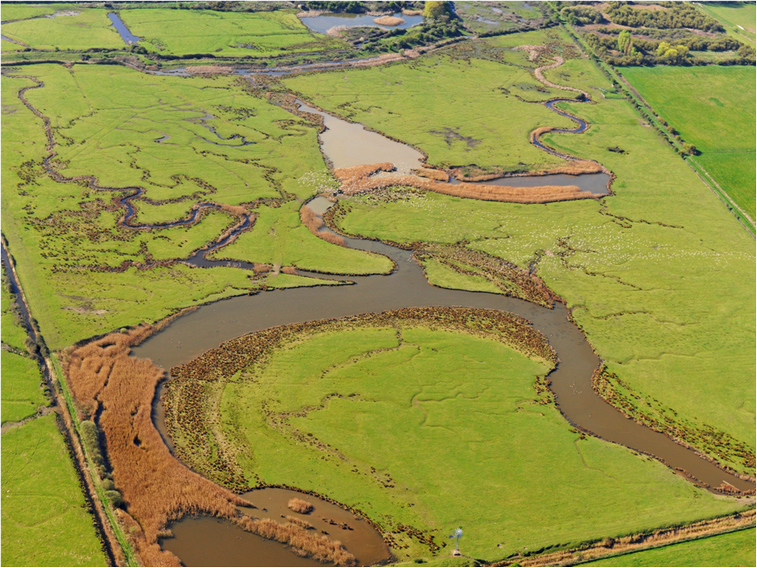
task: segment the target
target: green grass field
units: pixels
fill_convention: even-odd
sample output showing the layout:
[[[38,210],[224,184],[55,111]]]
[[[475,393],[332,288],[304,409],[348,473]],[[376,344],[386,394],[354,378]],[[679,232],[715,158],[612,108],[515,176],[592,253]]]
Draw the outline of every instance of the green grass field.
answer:
[[[2,435],[2,560],[3,566],[102,566],[106,564],[106,558],[95,530],[61,434],[56,426],[54,413],[33,420]]]
[[[144,39],[138,43],[149,50],[161,53],[178,55],[190,53],[260,57],[269,57],[284,53],[325,50],[344,45],[341,41],[321,35],[312,34],[295,15],[295,11],[283,10],[272,12],[226,12],[206,10],[179,10],[155,8],[151,9],[129,9],[119,11],[119,15],[133,34]]]
[[[747,1],[739,2],[735,1],[733,2],[700,2],[696,4],[703,12],[715,18],[723,24],[728,34],[751,45],[755,45],[755,33],[757,26],[757,8],[754,2]]]
[[[33,49],[46,50],[84,50],[92,48],[124,48],[125,44],[107,16],[110,10],[97,8],[83,8],[77,5],[64,5],[58,7],[79,13],[75,15],[68,15],[49,18],[39,18],[9,23],[2,26],[3,35],[28,45]],[[11,9],[11,16],[17,15],[18,8]],[[4,7],[2,15],[5,21],[6,16]]]
[[[717,567],[730,566],[751,566],[755,564],[755,529],[748,529],[726,534],[619,556],[584,564],[581,566],[601,566],[632,567],[655,566],[666,567],[709,566]]]
[[[755,67],[723,67],[712,65],[697,68],[663,66],[651,67],[629,67],[622,70],[629,82],[667,122],[681,132],[681,137],[696,146],[703,154],[695,158],[750,218],[755,219],[755,171],[757,167],[754,131],[755,113],[753,102],[755,98]]]
[[[667,122],[678,130],[685,141],[692,143],[703,153],[694,159],[704,167],[737,204],[754,220],[755,216],[756,155],[754,126],[755,120],[755,67],[731,66],[727,67],[713,66],[691,68],[683,67],[658,66],[651,68],[624,68],[622,72],[632,85]]]
[[[12,303],[14,298],[3,284],[0,294],[2,309],[2,339],[3,351],[0,360],[2,380],[0,382],[0,418],[3,424],[21,420],[35,414],[38,407],[47,405],[48,401],[44,395],[41,386],[42,378],[38,363],[29,357],[24,341],[27,336],[26,331],[14,312]]]
[[[385,272],[391,265],[386,259],[328,244],[312,235],[300,223],[297,214],[300,204],[331,182],[317,144],[315,127],[261,98],[252,96],[231,78],[181,78],[148,76],[121,67],[77,66],[69,70],[61,66],[47,65],[26,69],[46,85],[27,92],[27,99],[51,120],[58,143],[59,171],[67,176],[96,174],[101,185],[113,187],[144,186],[144,199],[136,200],[136,223],[165,222],[186,217],[191,206],[205,201],[235,206],[242,204],[259,214],[258,225],[217,256],[345,273]],[[155,321],[177,309],[269,286],[319,283],[295,278],[252,279],[249,272],[231,268],[194,269],[180,264],[144,270],[132,266],[120,272],[122,263],[141,263],[183,258],[220,235],[238,219],[226,212],[209,212],[197,225],[149,231],[128,230],[117,225],[124,209],[111,210],[112,199],[124,193],[91,191],[76,184],[57,183],[29,162],[45,155],[44,125],[15,97],[20,88],[34,84],[26,78],[3,77],[4,130],[3,175],[3,227],[31,305],[49,345],[55,350],[87,336],[147,320]],[[253,144],[238,147],[242,137]]]
[[[71,4],[62,4],[50,3],[30,5],[12,2],[13,3],[6,3],[0,7],[0,17],[3,22],[29,18],[52,14],[58,10],[65,9],[70,9],[74,6]]]
[[[398,550],[399,558],[430,557],[429,549],[397,531],[399,524],[415,527],[442,543],[452,529],[460,525],[466,533],[461,545],[464,555],[493,561],[517,552],[560,543],[567,544],[725,512],[738,505],[690,486],[658,462],[574,431],[551,403],[545,402],[534,388],[534,380],[550,367],[524,356],[494,339],[398,321],[391,327],[360,326],[299,336],[240,373],[208,387],[220,401],[206,418],[222,425],[221,445],[231,452],[248,479],[314,490],[365,511],[408,548]],[[450,552],[447,547],[431,563],[443,562]]]
[[[544,88],[528,69],[537,66],[528,61],[527,52],[511,50],[516,44],[510,35],[482,44],[487,49],[483,53],[462,47],[406,63],[326,74],[307,74],[284,79],[284,84],[323,109],[397,138],[418,148],[427,154],[429,164],[451,166],[477,165],[486,168],[531,170],[561,164],[565,161],[538,150],[529,143],[529,133],[540,126],[573,127],[574,123],[533,102],[565,95],[562,91]],[[516,36],[522,44],[552,41],[555,32],[533,32]]]
[[[366,197],[350,200],[351,210],[340,224],[347,232],[402,242],[427,241],[445,243],[466,242],[468,247],[504,258],[524,267],[536,261],[538,274],[568,305],[597,353],[639,398],[639,412],[657,415],[661,422],[667,417],[700,431],[710,427],[728,434],[755,451],[754,348],[754,242],[699,179],[648,127],[643,126],[630,105],[622,99],[603,99],[598,89],[610,86],[589,61],[576,59],[548,74],[551,79],[588,88],[598,104],[562,104],[564,108],[588,120],[591,125],[585,135],[549,134],[544,140],[567,153],[600,161],[618,176],[613,185],[614,196],[603,200],[534,205],[481,202],[432,194],[384,203]],[[731,454],[723,460],[742,471],[754,473],[754,463]],[[478,109],[481,123],[496,123],[499,115],[485,104]],[[452,71],[435,95],[442,101],[455,88]],[[723,452],[701,439],[694,442],[715,457]],[[429,114],[426,128],[434,130],[445,123]],[[402,128],[390,129],[387,122],[385,133],[402,139]],[[372,104],[370,91],[361,96],[364,105]],[[626,150],[625,155],[607,151],[616,145]],[[397,96],[403,96],[402,85],[396,85]],[[375,104],[383,104],[383,97],[376,95]]]
[[[38,406],[47,406],[48,402],[41,389],[42,378],[39,367],[36,361],[26,356],[22,356],[11,352],[3,352],[1,360],[2,372],[1,391],[0,398],[2,402],[2,423],[18,421],[35,414]]]

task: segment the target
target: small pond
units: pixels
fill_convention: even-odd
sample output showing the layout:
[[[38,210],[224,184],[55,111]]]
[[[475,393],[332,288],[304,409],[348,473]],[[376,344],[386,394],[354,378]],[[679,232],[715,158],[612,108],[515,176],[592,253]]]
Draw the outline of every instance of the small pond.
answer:
[[[354,14],[338,13],[340,14],[323,14],[318,16],[306,17],[300,18],[304,24],[313,31],[324,34],[333,28],[342,26],[350,28],[355,27],[378,27],[385,30],[396,29],[407,29],[423,22],[423,16],[407,16],[401,13],[392,14],[393,17],[401,18],[405,22],[396,26],[386,26],[377,24],[373,21],[381,16],[374,15]]]

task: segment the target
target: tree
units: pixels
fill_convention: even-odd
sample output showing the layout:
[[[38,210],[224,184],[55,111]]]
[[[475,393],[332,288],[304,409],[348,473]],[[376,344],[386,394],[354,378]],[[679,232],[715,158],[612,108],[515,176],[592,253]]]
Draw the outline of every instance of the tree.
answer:
[[[423,12],[424,18],[438,19],[444,16],[449,16],[450,14],[449,3],[445,1],[427,1],[424,6],[424,10]]]
[[[684,143],[683,146],[685,152],[690,155],[699,155],[700,151],[693,144],[689,143]]]

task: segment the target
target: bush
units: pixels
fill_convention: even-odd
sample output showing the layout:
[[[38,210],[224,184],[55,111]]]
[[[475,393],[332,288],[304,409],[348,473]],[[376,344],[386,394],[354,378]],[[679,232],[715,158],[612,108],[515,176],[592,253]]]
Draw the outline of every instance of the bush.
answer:
[[[123,505],[123,499],[121,493],[115,490],[109,490],[104,493],[109,502],[115,507],[119,507]]]

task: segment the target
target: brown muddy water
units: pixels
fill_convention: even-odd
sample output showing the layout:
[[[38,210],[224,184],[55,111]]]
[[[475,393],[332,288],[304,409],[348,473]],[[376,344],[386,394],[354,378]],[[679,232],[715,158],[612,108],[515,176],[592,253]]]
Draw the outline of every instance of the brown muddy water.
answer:
[[[351,123],[314,108],[298,100],[299,105],[298,110],[322,116],[325,129],[319,136],[323,153],[328,157],[334,169],[351,167],[366,164],[389,162],[393,163],[398,170],[393,174],[409,175],[413,169],[421,167],[425,159],[422,153],[407,145],[392,140],[375,132],[366,129],[361,123]]]
[[[352,284],[267,291],[253,296],[243,296],[215,302],[174,320],[170,325],[133,350],[134,356],[151,358],[156,364],[166,369],[186,363],[226,340],[274,326],[410,307],[445,306],[495,309],[514,313],[528,320],[545,335],[561,361],[549,377],[558,407],[570,423],[601,438],[656,457],[674,469],[686,471],[699,484],[718,488],[724,481],[742,490],[754,489],[754,484],[730,474],[670,439],[625,417],[596,394],[591,385],[591,375],[600,363],[581,331],[569,321],[567,309],[559,303],[551,310],[525,301],[489,293],[442,289],[429,284],[411,252],[373,241],[345,239],[348,247],[384,254],[396,262],[397,268],[392,274],[348,278]],[[194,565],[196,550],[203,547],[215,548],[215,543],[227,537],[229,526],[215,521],[202,524],[202,531],[175,532],[176,537],[164,542],[186,565]],[[356,542],[349,550],[360,559],[362,542]],[[281,545],[277,545],[281,551],[283,564],[292,552]],[[313,208],[322,211],[325,205],[318,201]],[[198,520],[185,520],[186,526],[193,526]],[[253,559],[246,558],[243,565],[252,565]],[[263,561],[271,565],[272,560],[266,557]],[[249,534],[249,539],[255,541],[259,538]],[[237,554],[229,548],[228,555]]]

